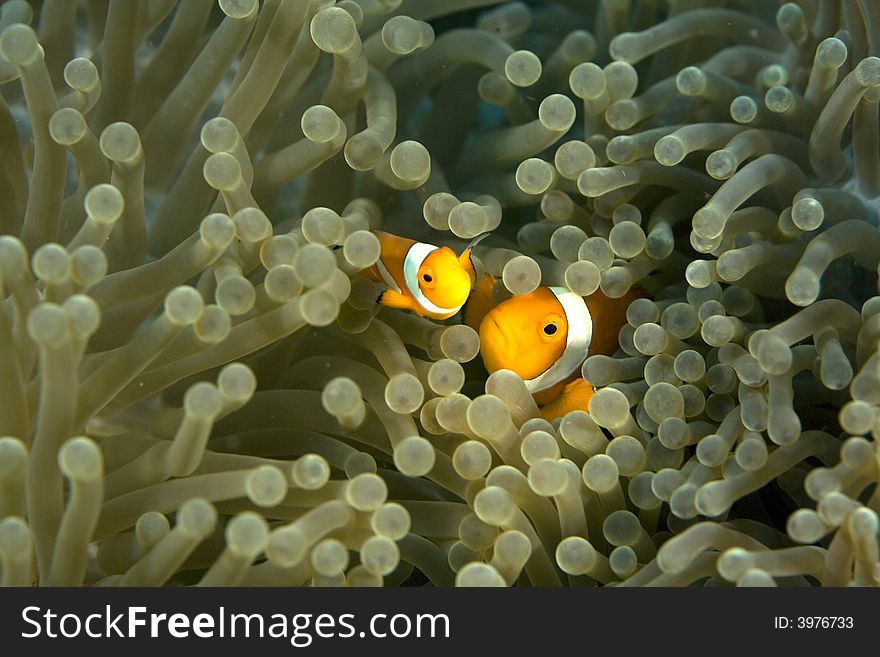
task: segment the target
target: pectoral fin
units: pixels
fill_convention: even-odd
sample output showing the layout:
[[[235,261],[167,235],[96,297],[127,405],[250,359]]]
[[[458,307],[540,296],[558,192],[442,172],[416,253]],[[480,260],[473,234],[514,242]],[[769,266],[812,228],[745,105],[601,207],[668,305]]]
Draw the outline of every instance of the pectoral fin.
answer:
[[[413,299],[399,292],[388,289],[381,293],[376,301],[380,304],[388,307],[409,310],[421,314],[420,309]]]

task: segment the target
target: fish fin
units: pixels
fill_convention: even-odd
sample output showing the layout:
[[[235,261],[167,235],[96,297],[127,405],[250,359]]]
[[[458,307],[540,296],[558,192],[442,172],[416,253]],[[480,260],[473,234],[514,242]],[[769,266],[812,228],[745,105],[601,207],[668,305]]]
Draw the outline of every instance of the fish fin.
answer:
[[[387,307],[409,310],[421,314],[417,305],[411,298],[399,292],[389,289],[381,293],[377,300],[378,303]]]
[[[473,239],[462,252],[458,259],[462,267],[470,276],[472,288],[476,284],[483,274],[481,264],[473,253],[473,249],[479,242],[492,234],[488,232],[480,235]]]
[[[485,274],[473,289],[464,307],[463,314],[463,322],[478,332],[480,325],[485,315],[493,308],[492,292],[497,279],[489,274]]]
[[[476,237],[469,243],[465,249],[465,251],[468,251],[475,247],[479,242],[488,237],[493,233],[489,232],[486,232],[481,234]]]
[[[542,416],[549,421],[561,417],[574,410],[587,411],[590,400],[594,393],[594,388],[582,378],[578,377],[566,385],[561,395],[549,403],[540,408]]]

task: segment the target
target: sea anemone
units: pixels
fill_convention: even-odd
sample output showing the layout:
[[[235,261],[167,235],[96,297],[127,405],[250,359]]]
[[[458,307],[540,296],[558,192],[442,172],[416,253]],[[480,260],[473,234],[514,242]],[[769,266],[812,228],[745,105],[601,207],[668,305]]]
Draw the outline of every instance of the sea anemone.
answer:
[[[3,585],[640,586],[880,586],[880,310],[876,200],[880,190],[880,16],[871,2],[801,2],[769,6],[680,0],[515,1],[431,0],[6,1],[0,13],[0,581]],[[616,354],[589,356],[581,374],[596,390],[588,406],[547,422],[520,377],[508,369],[486,375],[477,332],[457,316],[442,323],[376,304],[377,285],[358,274],[380,258],[376,229],[456,249],[489,231],[476,250],[479,270],[496,276],[495,302],[546,285],[619,299],[636,286],[646,293],[629,305]]]

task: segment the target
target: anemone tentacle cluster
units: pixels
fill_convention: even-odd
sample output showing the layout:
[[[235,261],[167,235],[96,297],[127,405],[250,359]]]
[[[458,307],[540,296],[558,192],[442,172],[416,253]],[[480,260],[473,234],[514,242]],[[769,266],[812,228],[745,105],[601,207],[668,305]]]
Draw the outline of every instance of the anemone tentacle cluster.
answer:
[[[880,586],[880,232],[880,13],[874,3],[801,0],[776,6],[696,0],[511,1],[483,0],[41,0],[6,0],[0,17],[0,585],[638,586]],[[548,285],[620,299],[636,286],[647,292],[629,305],[616,354],[590,356],[581,374],[596,390],[587,407],[547,422],[519,376],[507,369],[486,375],[477,333],[458,318],[439,322],[376,305],[377,285],[358,274],[380,257],[376,230],[456,248],[489,231],[476,250],[482,270],[497,277],[495,302]]]

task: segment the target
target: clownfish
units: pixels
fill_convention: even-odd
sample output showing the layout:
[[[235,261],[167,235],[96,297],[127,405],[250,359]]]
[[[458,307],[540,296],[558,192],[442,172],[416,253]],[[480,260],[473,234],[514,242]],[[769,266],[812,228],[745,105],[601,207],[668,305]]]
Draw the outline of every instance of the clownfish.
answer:
[[[586,410],[595,389],[581,377],[581,366],[587,357],[596,354],[612,355],[618,349],[618,332],[626,322],[626,309],[631,301],[644,294],[638,290],[632,290],[622,298],[612,299],[597,291],[585,299],[563,287],[540,287],[525,295],[516,295],[487,310],[495,278],[486,275],[477,287],[465,313],[465,321],[478,329],[482,359],[489,373],[502,369],[512,370],[521,377],[540,408],[543,417],[549,421],[573,410]]]
[[[375,264],[361,272],[366,277],[388,287],[377,297],[377,303],[389,307],[409,310],[420,316],[435,319],[446,319],[458,313],[466,301],[477,278],[476,271],[472,257],[473,247],[489,233],[482,235],[472,241],[458,257],[449,247],[441,247],[401,237],[380,231],[374,231],[380,242],[380,256]]]

